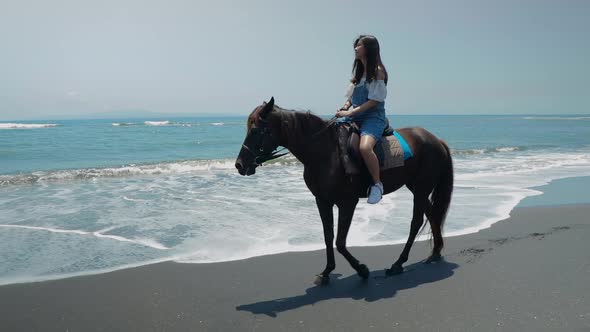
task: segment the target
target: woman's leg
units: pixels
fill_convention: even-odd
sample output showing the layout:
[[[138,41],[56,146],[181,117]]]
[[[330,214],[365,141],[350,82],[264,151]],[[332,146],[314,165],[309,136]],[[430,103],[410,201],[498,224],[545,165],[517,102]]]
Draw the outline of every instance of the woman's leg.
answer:
[[[377,141],[376,139],[369,135],[362,135],[360,143],[360,151],[363,159],[370,173],[373,180],[374,184],[380,183],[379,164],[378,159],[373,149]]]

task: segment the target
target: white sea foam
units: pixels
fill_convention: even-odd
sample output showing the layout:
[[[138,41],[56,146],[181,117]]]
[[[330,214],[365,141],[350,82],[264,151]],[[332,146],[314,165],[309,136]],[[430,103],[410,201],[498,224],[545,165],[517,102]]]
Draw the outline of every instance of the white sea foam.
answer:
[[[31,129],[44,128],[55,127],[59,125],[57,124],[34,124],[14,123],[0,123],[0,129]]]
[[[546,184],[553,180],[575,176],[590,176],[590,153],[577,152],[539,153],[525,152],[517,157],[509,155],[486,158],[469,156],[455,159],[455,190],[446,225],[445,237],[471,233],[489,227],[496,222],[508,218],[512,210],[524,198],[542,193],[532,188]],[[252,227],[256,229],[273,228],[277,235],[271,239],[253,236],[247,244],[241,245],[234,243],[239,237],[216,240],[204,247],[200,244],[181,250],[187,253],[176,261],[187,263],[198,263],[234,260],[289,251],[306,251],[324,248],[319,217],[312,199],[305,200],[305,194],[300,191],[302,182],[300,173],[290,177],[289,190],[276,195],[271,201],[266,200],[261,192],[264,188],[252,188],[248,192],[250,196],[242,202],[261,219],[274,220],[264,226],[257,226],[256,221],[244,220],[240,223],[246,230]],[[362,200],[357,207],[348,239],[349,246],[369,246],[405,243],[409,229],[413,205],[411,193],[405,189],[386,196],[378,205],[368,205]],[[275,208],[292,210],[291,224],[278,223]],[[276,178],[277,171],[287,175],[286,169],[263,169],[255,176]],[[240,205],[240,200],[232,200],[230,196],[218,199]],[[295,237],[313,239],[302,243],[290,241]],[[309,214],[316,224],[307,224],[305,213]],[[425,240],[430,237],[426,231],[417,240]],[[307,230],[307,235],[295,235],[302,229]],[[507,152],[517,151],[512,147],[506,147]],[[285,188],[281,183],[276,183],[276,187]]]
[[[106,229],[90,233],[91,234],[99,238],[105,238],[123,242],[128,242],[138,244],[156,249],[162,250],[166,250],[171,249],[151,239],[138,238],[134,239],[130,239],[120,236],[114,235],[110,235],[102,234],[112,230],[117,227],[111,227]]]
[[[222,122],[214,122],[216,123],[211,123],[211,125],[216,126],[222,126],[225,124]]]
[[[144,124],[150,126],[163,126],[170,125],[170,121],[145,121]]]
[[[0,185],[30,184],[42,182],[50,182],[80,180],[85,180],[101,178],[153,175],[184,174],[197,173],[201,171],[220,170],[235,170],[235,160],[223,159],[218,160],[199,160],[152,164],[142,165],[132,165],[117,167],[65,170],[55,171],[40,171],[27,174],[7,175],[0,175]]]
[[[123,199],[127,201],[138,202],[145,202],[145,200],[132,198],[125,196],[123,196]]]
[[[0,227],[5,228],[15,228],[33,230],[39,230],[46,231],[54,233],[77,234],[78,235],[88,235],[89,233],[84,231],[76,230],[67,230],[57,229],[45,227],[27,226],[21,225],[14,225],[0,224]]]
[[[517,147],[501,147],[494,149],[499,152],[510,152],[517,151],[521,148]]]
[[[188,127],[192,127],[193,125],[197,125],[198,127],[198,123],[173,122],[169,121],[144,121],[143,123],[125,122],[116,122],[111,124],[112,126],[119,127],[135,126],[143,124],[143,125],[148,126],[167,126]]]
[[[112,126],[133,126],[138,125],[138,123],[134,123],[130,122],[131,123],[123,122],[115,122],[117,123],[112,123]]]
[[[161,250],[165,250],[169,249],[156,241],[149,239],[131,239],[119,236],[113,235],[106,235],[102,233],[107,232],[115,228],[115,227],[108,228],[100,231],[91,232],[79,230],[68,230],[45,227],[32,226],[18,225],[0,224],[0,228],[13,228],[20,229],[37,230],[50,232],[55,233],[71,234],[80,235],[89,235],[94,236],[98,238],[105,238],[123,242],[128,242],[142,245],[148,247]]]
[[[452,155],[459,155],[457,156],[466,155],[480,155],[492,153],[503,152],[509,152],[524,151],[528,149],[526,147],[510,146],[500,146],[498,147],[481,148],[475,149],[461,149],[451,150]]]
[[[211,168],[207,161],[195,161],[148,165],[130,165],[127,173],[155,175],[148,178],[134,178],[127,181],[104,181],[61,184],[40,181],[47,187],[36,188],[35,205],[7,196],[0,196],[0,207],[12,206],[0,219],[23,224],[29,222],[18,210],[28,206],[28,214],[38,220],[57,220],[60,226],[67,220],[77,221],[82,214],[88,220],[118,226],[91,232],[72,230],[73,234],[107,238],[114,241],[138,243],[148,247],[127,246],[147,251],[147,247],[162,249],[162,259],[188,263],[220,262],[291,251],[304,251],[324,249],[322,226],[314,199],[302,179],[303,167],[291,156],[282,164],[260,168],[255,176],[243,177],[238,175],[231,160],[216,161],[222,166]],[[590,175],[590,151],[562,152],[529,150],[525,149],[487,154],[468,154],[455,156],[455,190],[445,229],[445,237],[474,232],[508,217],[511,211],[523,198],[541,193],[532,188],[560,178]],[[384,197],[378,205],[369,205],[363,200],[358,204],[348,239],[348,246],[370,246],[406,242],[412,215],[412,197],[408,190],[403,189]],[[25,186],[4,189],[21,198],[19,191],[28,192]],[[90,224],[74,228],[97,229]],[[68,256],[63,259],[78,262],[76,256]],[[105,208],[95,217],[88,213]],[[509,146],[498,146],[493,149],[514,148]],[[418,239],[423,240],[429,236],[427,232]],[[62,242],[51,244],[46,245],[60,247]],[[130,257],[142,257],[135,252]],[[141,204],[131,204],[127,202],[144,202]],[[58,226],[49,226],[61,231]],[[96,266],[86,267],[93,270]]]

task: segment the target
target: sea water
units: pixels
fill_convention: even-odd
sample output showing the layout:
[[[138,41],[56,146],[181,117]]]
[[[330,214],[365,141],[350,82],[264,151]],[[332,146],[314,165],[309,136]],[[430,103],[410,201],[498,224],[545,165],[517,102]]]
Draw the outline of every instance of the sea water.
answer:
[[[237,117],[151,118],[116,120],[18,121],[0,122],[0,284],[50,279],[101,272],[169,260],[188,263],[220,262],[289,251],[304,251],[324,248],[322,226],[314,199],[302,180],[303,166],[290,154],[259,168],[253,177],[239,176],[234,165],[246,132],[246,116]],[[455,189],[445,229],[446,236],[474,232],[505,218],[523,198],[542,193],[532,188],[556,179],[590,175],[590,116],[516,116],[416,116],[390,115],[393,127],[418,126],[426,128],[446,141],[452,149],[455,171]],[[412,196],[406,188],[386,196],[378,205],[368,205],[362,199],[356,210],[348,241],[349,246],[369,246],[404,242],[407,238],[412,209]]]

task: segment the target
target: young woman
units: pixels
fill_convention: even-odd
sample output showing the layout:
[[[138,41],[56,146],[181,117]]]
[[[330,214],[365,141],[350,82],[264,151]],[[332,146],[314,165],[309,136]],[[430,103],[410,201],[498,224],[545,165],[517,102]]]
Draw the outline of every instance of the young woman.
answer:
[[[373,150],[376,143],[382,135],[386,125],[384,102],[387,94],[386,86],[388,79],[387,72],[381,60],[378,40],[374,36],[362,35],[356,39],[354,43],[355,59],[353,65],[353,77],[347,95],[347,99],[343,107],[335,113],[337,117],[346,117],[357,124],[360,129],[360,152],[373,180],[374,184],[370,187],[367,202],[374,205],[380,201],[383,193],[383,186],[380,180],[378,159]]]

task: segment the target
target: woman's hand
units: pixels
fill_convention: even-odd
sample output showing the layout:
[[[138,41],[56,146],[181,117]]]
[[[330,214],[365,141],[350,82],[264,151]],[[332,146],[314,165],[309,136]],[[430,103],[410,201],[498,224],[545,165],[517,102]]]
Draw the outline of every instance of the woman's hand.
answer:
[[[351,113],[350,111],[340,110],[336,113],[336,117],[347,117],[351,115],[350,113]]]
[[[341,109],[336,112],[336,117],[347,117],[352,116],[352,111],[347,110],[343,109]]]

